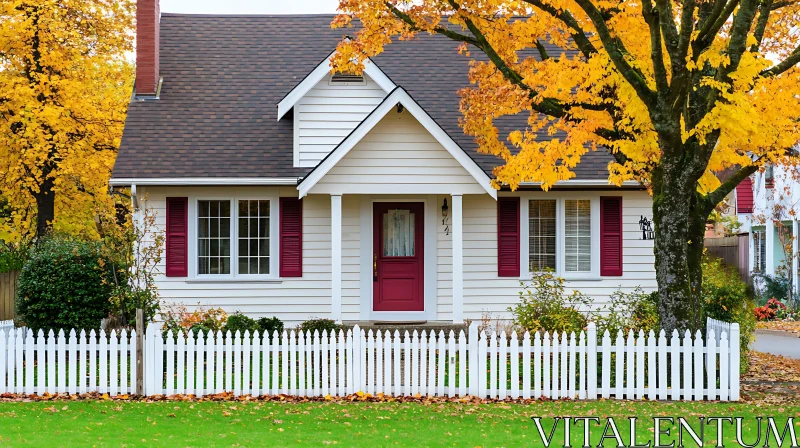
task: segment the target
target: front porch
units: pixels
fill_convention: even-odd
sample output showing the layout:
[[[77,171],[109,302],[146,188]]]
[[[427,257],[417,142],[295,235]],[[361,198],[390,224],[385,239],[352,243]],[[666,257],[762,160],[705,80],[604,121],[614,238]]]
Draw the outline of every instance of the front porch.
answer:
[[[330,194],[331,298],[331,317],[338,323],[344,323],[343,314],[344,278],[347,268],[352,283],[354,267],[357,274],[357,285],[349,285],[350,304],[356,298],[358,320],[347,323],[361,323],[403,322],[416,325],[423,323],[442,323],[440,306],[450,305],[451,324],[462,324],[464,304],[463,227],[463,196],[458,194],[446,195],[348,195],[344,197],[349,206],[346,212],[343,206],[343,194]],[[389,224],[386,220],[391,214],[413,217],[418,225],[405,225],[405,235],[387,235]],[[407,248],[397,248],[398,240],[409,237],[413,242]]]

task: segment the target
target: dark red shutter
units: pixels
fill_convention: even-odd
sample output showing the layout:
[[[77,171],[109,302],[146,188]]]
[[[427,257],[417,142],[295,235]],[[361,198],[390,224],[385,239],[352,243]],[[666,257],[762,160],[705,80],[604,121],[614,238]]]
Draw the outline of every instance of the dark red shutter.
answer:
[[[498,233],[497,237],[498,241],[498,276],[503,277],[520,277],[520,198],[502,197],[497,200],[498,208]]]
[[[622,197],[600,197],[600,274],[603,276],[621,276],[623,272],[622,249]]]
[[[187,277],[188,271],[188,198],[184,197],[167,197],[166,202],[167,213],[166,220],[166,255],[165,259],[166,267],[166,276],[171,277]]]
[[[302,277],[302,199],[285,197],[280,199],[280,277]]]
[[[749,214],[753,213],[754,199],[751,179],[747,177],[736,186],[736,212],[739,214]]]

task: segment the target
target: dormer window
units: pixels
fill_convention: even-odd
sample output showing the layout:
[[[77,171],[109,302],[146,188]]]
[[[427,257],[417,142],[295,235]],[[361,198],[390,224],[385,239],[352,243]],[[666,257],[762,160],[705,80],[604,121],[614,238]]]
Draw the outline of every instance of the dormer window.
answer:
[[[329,85],[342,85],[346,86],[351,85],[367,85],[364,76],[352,73],[336,73],[331,76],[329,81]]]

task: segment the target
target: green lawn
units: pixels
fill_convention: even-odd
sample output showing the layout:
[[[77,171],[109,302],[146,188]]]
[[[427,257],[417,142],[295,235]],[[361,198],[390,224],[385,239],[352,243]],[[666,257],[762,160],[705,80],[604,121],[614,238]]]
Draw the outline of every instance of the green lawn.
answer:
[[[544,446],[530,416],[542,416],[544,429],[548,432],[555,416],[575,416],[616,417],[623,440],[629,443],[628,416],[638,416],[640,420],[638,439],[642,441],[652,439],[652,416],[679,416],[690,418],[694,426],[700,415],[745,417],[745,442],[752,444],[756,438],[754,416],[781,416],[778,421],[781,431],[788,415],[797,418],[796,431],[800,433],[800,406],[765,405],[722,403],[662,403],[602,401],[594,402],[540,402],[528,405],[513,404],[395,403],[347,403],[325,402],[300,403],[254,402],[174,402],[52,401],[54,402],[0,402],[0,446],[256,446],[338,445],[353,446]],[[581,447],[583,438],[583,425],[572,426],[572,446]],[[715,446],[716,426],[711,424],[706,431],[706,446]],[[593,445],[597,446],[604,427],[592,428]],[[562,446],[564,426],[559,426],[553,446]],[[726,426],[726,441],[734,441],[735,432],[732,426]],[[686,447],[696,446],[686,435],[683,441]],[[661,439],[666,444],[677,439],[673,436]],[[604,446],[617,446],[613,440],[607,440]]]

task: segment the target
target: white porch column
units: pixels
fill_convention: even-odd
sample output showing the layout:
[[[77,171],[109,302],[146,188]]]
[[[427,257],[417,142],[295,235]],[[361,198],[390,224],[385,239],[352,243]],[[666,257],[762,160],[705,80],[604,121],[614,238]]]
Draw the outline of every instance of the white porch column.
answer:
[[[462,218],[463,214],[462,199],[462,195],[452,195],[452,244],[453,248],[452,252],[453,272],[452,276],[453,280],[453,290],[452,294],[453,304],[453,323],[458,324],[463,323],[463,227]]]
[[[766,229],[765,236],[766,242],[765,266],[766,274],[771,276],[775,275],[774,256],[775,224],[771,217],[767,217],[766,224]]]
[[[331,195],[331,305],[332,307],[331,311],[332,319],[338,323],[342,323],[342,222],[342,196],[340,195]]]
[[[798,271],[798,231],[800,228],[800,221],[793,219],[792,222],[792,251],[791,255],[792,259],[792,264],[791,262],[792,270],[793,291],[796,295],[800,287],[800,284],[797,273]]]

